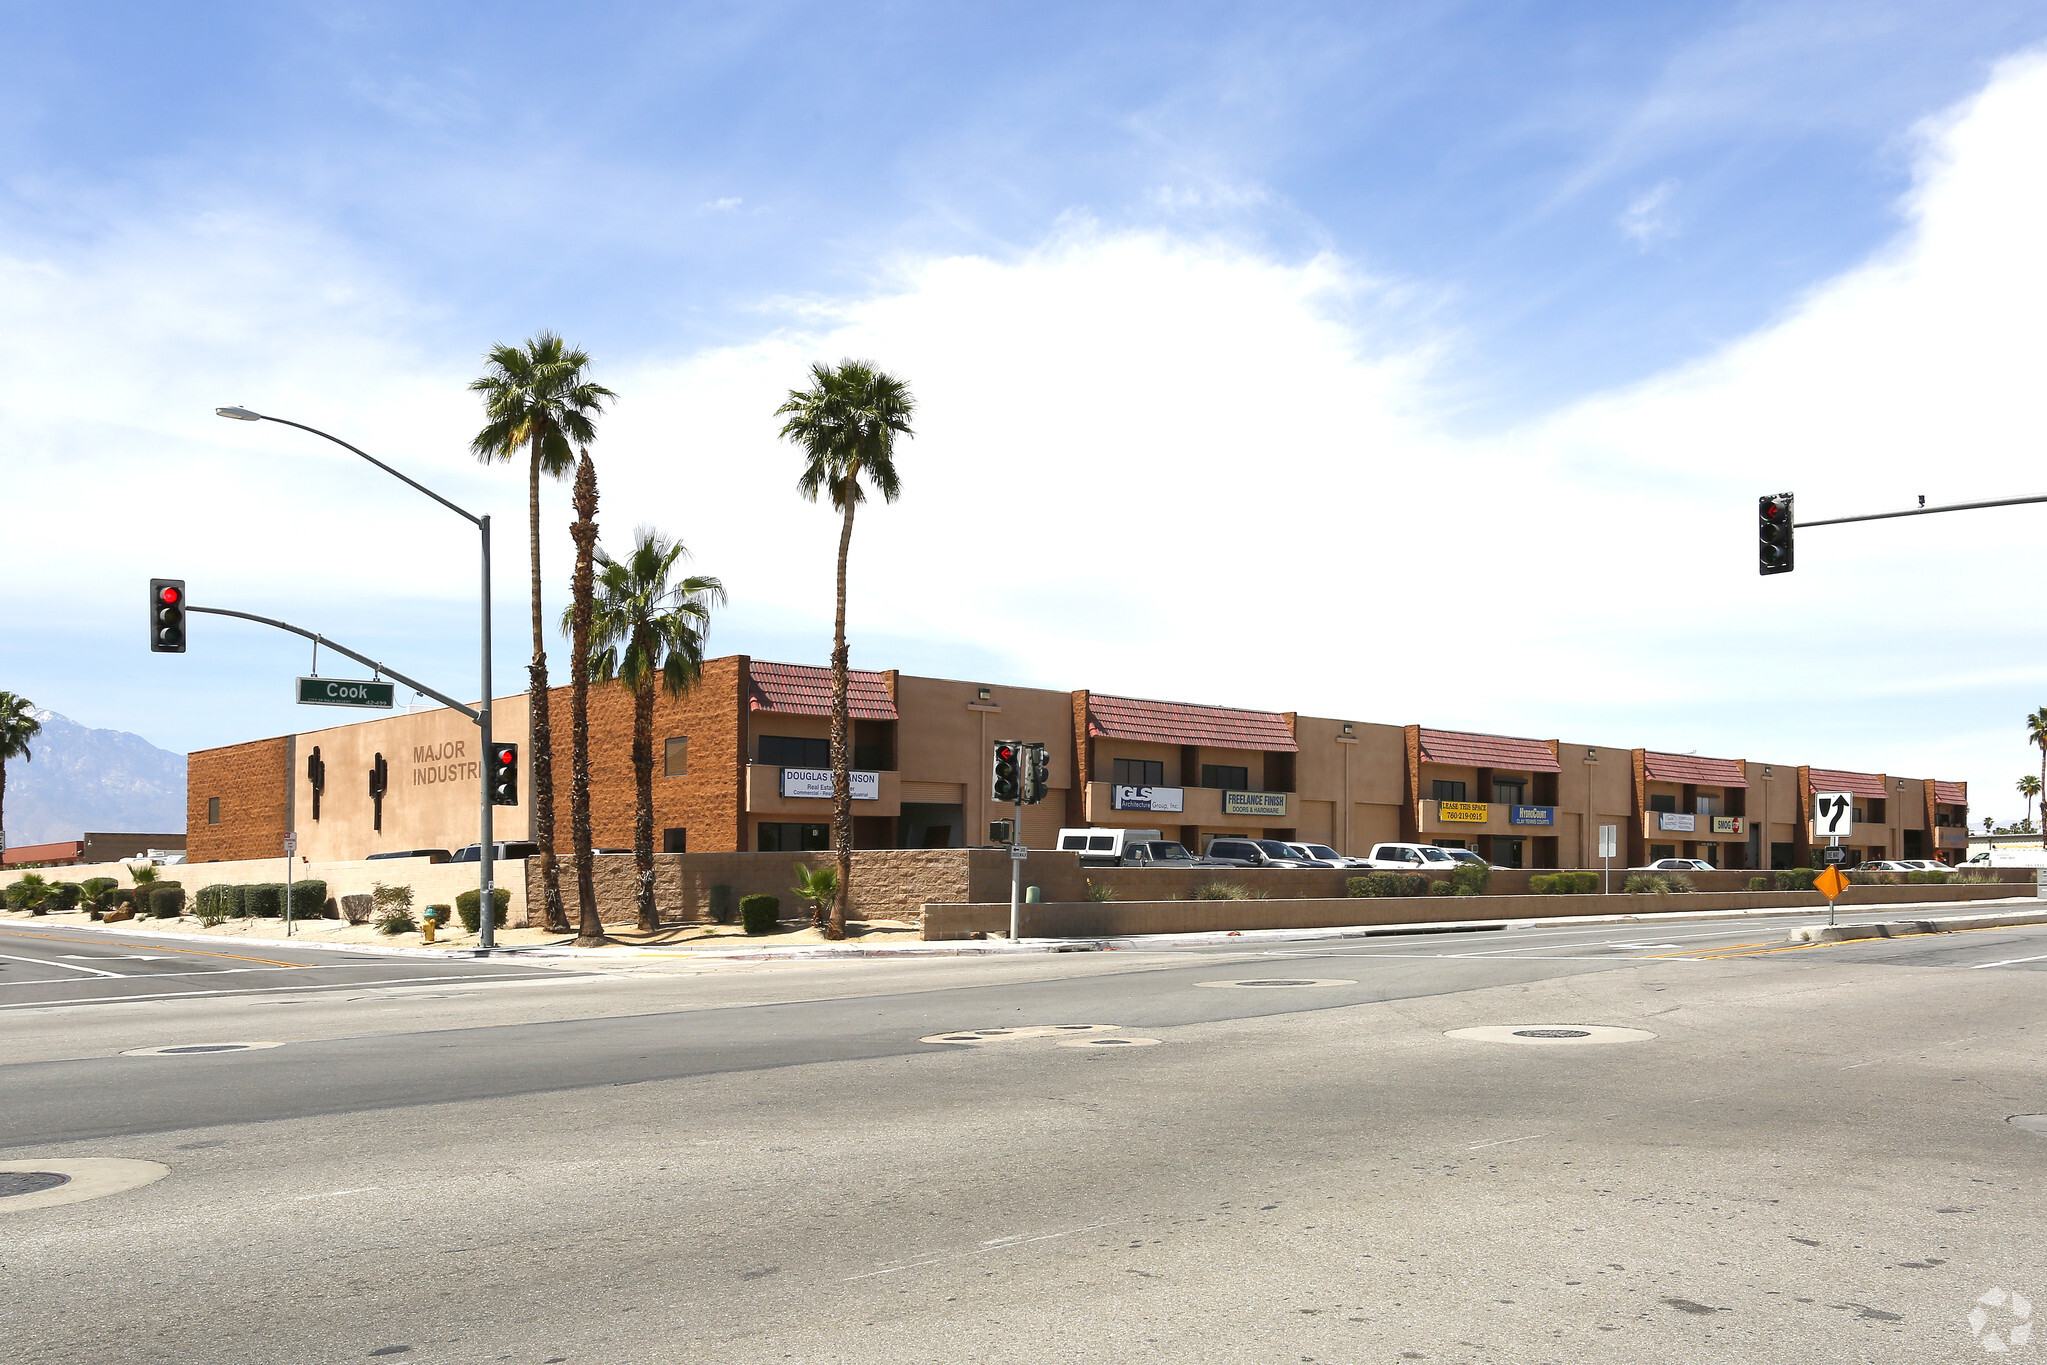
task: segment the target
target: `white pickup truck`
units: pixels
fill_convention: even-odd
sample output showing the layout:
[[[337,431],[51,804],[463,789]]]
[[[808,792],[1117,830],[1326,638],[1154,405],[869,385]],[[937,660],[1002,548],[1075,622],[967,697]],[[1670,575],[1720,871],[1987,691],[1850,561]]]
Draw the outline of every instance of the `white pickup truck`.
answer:
[[[1217,865],[1212,860],[1194,857],[1179,842],[1162,840],[1160,830],[1105,828],[1082,828],[1059,830],[1058,850],[1077,852],[1083,867],[1189,867]]]
[[[1415,871],[1451,871],[1464,862],[1487,867],[1484,860],[1470,850],[1441,848],[1433,845],[1407,843],[1381,843],[1373,846],[1365,858],[1365,865],[1373,869]]]

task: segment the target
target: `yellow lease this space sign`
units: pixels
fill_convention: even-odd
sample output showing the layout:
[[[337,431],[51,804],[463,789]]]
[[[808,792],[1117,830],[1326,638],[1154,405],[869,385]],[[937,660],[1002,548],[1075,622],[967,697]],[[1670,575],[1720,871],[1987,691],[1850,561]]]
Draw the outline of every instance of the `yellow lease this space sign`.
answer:
[[[1831,901],[1838,897],[1849,885],[1848,880],[1837,867],[1829,866],[1823,870],[1815,880],[1814,886]]]
[[[1441,821],[1448,822],[1486,823],[1488,819],[1488,805],[1483,803],[1443,801],[1438,803],[1439,807],[1438,814]]]

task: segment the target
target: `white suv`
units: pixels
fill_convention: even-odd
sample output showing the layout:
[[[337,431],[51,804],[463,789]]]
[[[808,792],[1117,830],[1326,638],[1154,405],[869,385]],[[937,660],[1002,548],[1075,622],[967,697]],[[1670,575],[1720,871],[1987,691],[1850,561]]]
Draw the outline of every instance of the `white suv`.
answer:
[[[1465,850],[1450,850],[1430,845],[1406,843],[1381,843],[1373,846],[1364,861],[1365,866],[1376,869],[1415,871],[1452,871],[1461,862],[1469,860],[1455,856]]]

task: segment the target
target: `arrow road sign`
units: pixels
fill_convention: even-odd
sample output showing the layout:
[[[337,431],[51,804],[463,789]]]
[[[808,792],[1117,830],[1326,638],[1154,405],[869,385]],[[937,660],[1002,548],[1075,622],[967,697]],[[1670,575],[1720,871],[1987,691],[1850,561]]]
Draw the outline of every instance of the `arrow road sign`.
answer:
[[[1853,795],[1848,792],[1822,792],[1815,795],[1813,837],[1837,838],[1850,836],[1853,826]]]

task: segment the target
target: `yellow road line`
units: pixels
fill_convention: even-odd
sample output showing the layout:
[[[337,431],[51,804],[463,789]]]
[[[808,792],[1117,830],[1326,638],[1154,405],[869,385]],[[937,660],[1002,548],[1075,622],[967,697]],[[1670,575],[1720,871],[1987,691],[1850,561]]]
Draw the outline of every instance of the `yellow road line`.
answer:
[[[305,967],[313,964],[297,963],[255,958],[246,956],[170,947],[162,945],[132,945],[149,947],[153,951],[172,952],[213,957],[286,967]],[[10,929],[0,929],[0,933],[6,933],[14,936],[64,942],[94,944],[104,947],[109,946],[106,940],[79,939],[43,934],[36,934]]]

